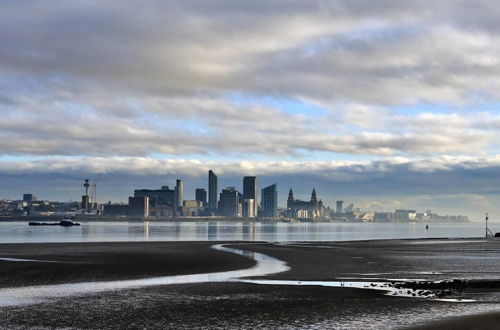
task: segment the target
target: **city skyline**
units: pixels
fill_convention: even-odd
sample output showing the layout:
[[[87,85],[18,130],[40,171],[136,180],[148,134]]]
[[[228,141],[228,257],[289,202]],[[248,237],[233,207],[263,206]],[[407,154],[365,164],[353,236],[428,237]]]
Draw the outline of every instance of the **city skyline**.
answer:
[[[311,181],[302,180],[296,182],[286,177],[285,183],[278,177],[258,176],[260,182],[263,182],[261,186],[267,186],[275,182],[284,189],[278,189],[278,208],[286,208],[286,202],[289,188],[294,187],[295,197],[299,199],[308,200],[311,189],[319,187],[324,204],[334,208],[336,201],[342,199],[354,204],[362,209],[367,210],[373,205],[377,205],[384,210],[405,209],[432,210],[442,214],[463,214],[470,215],[473,221],[483,221],[484,215],[481,208],[475,211],[470,209],[450,208],[443,205],[440,201],[427,198],[417,201],[413,199],[394,203],[385,203],[388,199],[364,197],[340,185],[332,189],[331,182],[321,182],[311,177]],[[105,174],[98,177],[102,180],[98,187],[98,199],[99,203],[114,202],[127,202],[132,191],[139,188],[150,189],[160,189],[159,182],[163,186],[171,186],[174,191],[178,176],[172,176],[166,180],[164,176],[141,176],[141,180],[137,181],[133,184],[117,185],[108,186]],[[46,190],[43,186],[29,191],[21,189],[22,193],[33,193],[45,200],[59,200],[63,201],[72,200],[79,201],[82,192],[80,177],[71,180],[72,186],[69,190],[73,191],[74,198],[68,198],[67,189],[64,193],[64,198],[51,198],[52,190]],[[195,192],[196,188],[206,188],[208,197],[208,183],[205,171],[205,176],[191,177],[183,177],[182,182],[186,184],[185,191],[185,200],[196,200]],[[242,176],[224,176],[218,176],[219,192],[227,187],[236,187],[238,191],[243,192]],[[121,198],[109,198],[108,192],[110,188],[114,193],[118,193]],[[376,186],[366,187],[372,191],[376,190]],[[343,190],[332,194],[331,190]],[[18,199],[18,196],[14,195],[9,199]]]
[[[214,208],[207,202],[207,188],[196,188],[194,192],[195,199],[184,199],[184,180],[176,179],[174,189],[170,189],[168,185],[153,189],[134,189],[134,196],[128,198],[128,204],[109,201],[103,203],[96,200],[97,188],[97,182],[93,182],[88,179],[83,180],[84,194],[80,202],[62,202],[66,212],[70,209],[77,214],[116,216],[142,216],[167,217],[192,216],[201,217],[212,216],[254,218],[268,218],[297,219],[317,221],[350,221],[375,222],[424,220],[463,221],[470,221],[469,217],[462,215],[439,214],[425,207],[425,211],[408,208],[400,208],[393,211],[385,208],[378,204],[374,204],[364,208],[351,202],[347,207],[343,208],[344,201],[338,199],[333,207],[324,203],[322,198],[318,198],[315,186],[312,190],[310,200],[303,200],[295,197],[291,186],[289,190],[285,208],[279,204],[277,183],[274,183],[261,189],[259,204],[258,185],[258,176],[244,176],[240,190],[235,186],[228,186],[222,189],[220,195],[213,197],[212,204],[218,205]],[[4,210],[8,210],[9,205],[15,207],[11,210],[15,213],[21,210],[28,215],[53,209],[53,205],[47,202],[61,202],[39,199],[34,193],[24,193],[21,204],[3,203]],[[213,170],[209,170],[207,184],[208,190],[214,192],[218,191],[218,178]],[[31,202],[37,204],[44,201],[43,205],[40,210],[31,206]],[[73,203],[79,205],[75,210]]]

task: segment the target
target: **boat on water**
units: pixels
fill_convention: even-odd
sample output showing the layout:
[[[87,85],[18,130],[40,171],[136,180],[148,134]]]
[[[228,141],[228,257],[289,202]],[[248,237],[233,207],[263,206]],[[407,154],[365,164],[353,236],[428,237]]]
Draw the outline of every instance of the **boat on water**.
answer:
[[[80,226],[80,223],[73,222],[71,219],[62,219],[61,221],[57,222],[45,223],[47,222],[29,222],[29,226],[60,226],[67,227],[76,226]]]

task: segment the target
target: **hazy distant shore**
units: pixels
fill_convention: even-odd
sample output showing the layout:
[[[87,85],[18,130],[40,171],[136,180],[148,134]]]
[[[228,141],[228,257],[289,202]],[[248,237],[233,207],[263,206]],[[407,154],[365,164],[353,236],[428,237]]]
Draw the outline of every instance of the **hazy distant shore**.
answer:
[[[277,328],[306,328],[313,327],[372,328],[422,327],[432,329],[432,321],[452,329],[453,320],[439,321],[443,318],[491,311],[500,308],[498,303],[484,302],[470,304],[432,301],[424,299],[382,296],[379,292],[359,289],[246,284],[229,282],[162,286],[99,293],[63,299],[34,305],[0,308],[0,327],[10,328],[14,327],[135,328],[141,327],[186,328]],[[469,279],[493,279],[500,270],[500,242],[475,239],[393,240],[275,244],[267,243],[223,242],[248,251],[260,252],[284,261],[291,267],[290,271],[266,276],[267,279],[298,280],[372,279],[419,279],[434,280],[460,278]],[[215,242],[119,242],[115,243],[72,243],[0,244],[0,258],[44,259],[64,262],[46,264],[0,261],[0,282],[2,287],[57,283],[110,280],[231,270],[251,267],[255,261],[242,256],[210,249]],[[489,314],[482,316],[470,316],[471,324],[488,326],[499,315]],[[464,295],[476,293],[465,290]]]

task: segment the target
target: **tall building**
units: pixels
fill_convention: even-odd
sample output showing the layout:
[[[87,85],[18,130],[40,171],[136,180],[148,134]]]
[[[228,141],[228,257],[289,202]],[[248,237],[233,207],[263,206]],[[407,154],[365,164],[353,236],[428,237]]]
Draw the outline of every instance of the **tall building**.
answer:
[[[339,201],[341,200],[337,201],[336,202],[336,214],[339,215],[343,213],[343,201]]]
[[[261,213],[263,217],[268,217],[273,218],[277,217],[277,208],[278,204],[277,191],[277,184],[273,184],[269,186],[262,189],[261,194]]]
[[[184,195],[184,188],[183,181],[178,179],[177,181],[176,179],[176,185],[174,191],[174,214],[176,215],[180,215],[180,210],[183,205]]]
[[[81,207],[85,214],[86,213],[90,211],[90,209],[89,192],[90,182],[89,184],[89,179],[85,179],[84,184],[85,191],[85,195],[82,196],[82,200]]]
[[[129,197],[129,216],[148,217],[149,215],[149,198],[147,197]]]
[[[201,188],[197,188],[195,191],[195,200],[201,202],[203,207],[206,207],[207,205],[207,192],[205,189]]]
[[[240,209],[240,198],[239,194],[234,187],[230,187],[223,189],[220,194],[219,209],[219,214],[228,217],[232,217],[241,216]]]
[[[294,198],[292,188],[290,188],[287,201],[287,209],[293,209],[294,207]]]
[[[26,202],[31,202],[36,201],[36,197],[32,194],[23,194],[23,201]]]
[[[167,186],[162,186],[161,189],[155,190],[146,189],[142,189],[134,190],[134,197],[148,197],[150,203],[153,207],[162,206],[166,205],[172,207],[174,206],[174,189],[171,189]]]
[[[244,200],[248,200],[252,199],[253,201],[253,211],[254,217],[257,213],[257,206],[258,200],[257,196],[258,186],[257,177],[253,176],[245,176],[243,179],[243,198]]]
[[[243,204],[242,210],[243,212],[243,217],[251,218],[256,217],[255,209],[255,201],[252,199],[244,199]]]
[[[218,179],[216,174],[211,170],[209,171],[208,180],[208,205],[209,209],[214,210],[218,209]]]
[[[86,213],[90,211],[89,195],[83,195],[82,198],[81,205],[81,209]]]

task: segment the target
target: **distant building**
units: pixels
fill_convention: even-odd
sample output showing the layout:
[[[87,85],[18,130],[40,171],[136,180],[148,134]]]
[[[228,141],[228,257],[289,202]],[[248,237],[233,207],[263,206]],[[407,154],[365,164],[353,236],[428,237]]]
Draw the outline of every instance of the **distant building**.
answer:
[[[258,187],[257,177],[253,176],[245,176],[243,179],[243,200],[253,200],[253,210],[251,213],[255,216],[257,213],[258,197],[257,199]]]
[[[273,218],[277,217],[278,198],[277,195],[277,184],[273,184],[267,187],[266,187],[261,190],[261,213],[262,217],[266,217]]]
[[[316,219],[322,217],[328,217],[327,210],[324,206],[322,200],[318,201],[316,191],[314,187],[311,194],[310,201],[303,201],[298,199],[294,199],[292,189],[290,189],[287,202],[287,215],[293,218],[295,217],[303,219],[306,214],[308,219]],[[300,211],[308,211],[306,212],[298,212]]]
[[[395,218],[398,220],[408,221],[412,221],[416,219],[416,210],[410,210],[398,209],[396,210],[395,211]]]
[[[197,188],[195,192],[195,198],[196,200],[201,202],[203,207],[206,207],[207,205],[207,192],[206,190],[201,188]]]
[[[158,217],[173,217],[174,215],[173,208],[172,206],[164,205],[157,205],[157,206],[153,208],[154,212],[154,215]]]
[[[105,204],[103,207],[103,214],[109,216],[128,216],[129,214],[129,205],[125,204]]]
[[[88,195],[84,195],[82,196],[81,209],[85,212],[89,212],[90,208],[89,200],[89,196]]]
[[[337,215],[341,215],[343,212],[343,204],[344,202],[340,200],[338,201],[336,201],[336,213]]]
[[[148,197],[150,201],[150,205],[153,207],[164,206],[166,205],[172,207],[174,206],[174,190],[169,188],[168,186],[162,186],[161,189],[156,190],[142,189],[134,191],[134,197]]]
[[[242,210],[244,212],[242,213],[243,217],[251,218],[256,217],[255,209],[255,200],[253,199],[245,199],[244,198]]]
[[[209,171],[208,180],[208,208],[213,211],[217,209],[218,207],[218,179],[216,174],[211,170]]]
[[[129,213],[128,211],[129,216],[148,217],[149,215],[149,198],[147,197],[129,197]]]
[[[297,216],[295,216],[299,219],[309,219],[309,212],[308,210],[300,209],[301,210],[297,210]]]
[[[291,210],[292,209],[294,208],[294,197],[293,193],[292,188],[290,188],[287,201],[287,209]]]
[[[203,203],[202,201],[194,200],[186,200],[184,201],[183,202],[183,215],[192,216],[198,216],[204,210]]]
[[[175,215],[180,215],[180,208],[182,207],[184,198],[184,186],[183,181],[178,179],[177,181],[176,179],[176,185],[174,191],[174,211]]]
[[[36,201],[36,197],[32,194],[23,194],[23,201],[26,202],[31,202]]]
[[[219,205],[219,213],[223,216],[230,217],[234,217],[241,216],[240,208],[241,210],[239,194],[234,187],[228,187],[222,190],[220,194]]]
[[[355,208],[354,209],[354,204],[350,203],[352,204],[350,204],[345,208],[344,212],[346,213],[350,213],[354,212]]]

